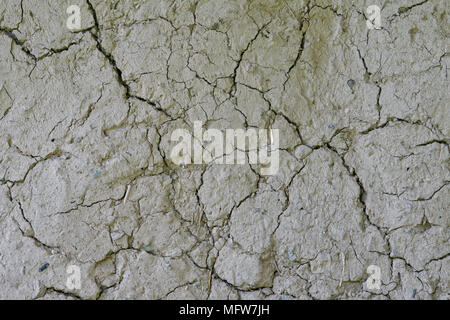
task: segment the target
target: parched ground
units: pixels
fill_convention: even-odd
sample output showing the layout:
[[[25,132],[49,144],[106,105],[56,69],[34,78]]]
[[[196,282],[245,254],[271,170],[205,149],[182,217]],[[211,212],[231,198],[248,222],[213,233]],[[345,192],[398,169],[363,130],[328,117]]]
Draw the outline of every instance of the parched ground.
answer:
[[[343,0],[127,0],[0,0],[0,299],[449,299],[450,261],[449,81],[450,7],[449,0]],[[204,128],[274,128],[280,130],[280,169],[275,176],[261,176],[256,165],[175,165],[170,158],[172,131],[181,128],[191,129],[195,120],[204,122]],[[381,6],[382,30],[368,30],[365,10],[370,4]],[[80,5],[82,29],[73,33],[66,28],[68,6]],[[70,264],[81,268],[81,289],[70,290],[66,284]],[[373,264],[381,269],[381,289],[369,289],[367,268]]]

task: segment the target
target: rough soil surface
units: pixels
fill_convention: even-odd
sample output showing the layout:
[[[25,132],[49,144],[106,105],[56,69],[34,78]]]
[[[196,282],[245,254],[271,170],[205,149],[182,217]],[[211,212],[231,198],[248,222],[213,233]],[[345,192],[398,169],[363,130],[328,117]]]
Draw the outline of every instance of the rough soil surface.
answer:
[[[383,0],[363,1],[313,0],[109,0],[0,0],[0,299],[449,299],[450,262],[449,79],[450,8],[448,0]],[[192,128],[194,121],[202,121],[205,128],[276,128],[280,130],[280,169],[275,176],[261,176],[256,165],[176,165],[170,160],[171,133],[178,128]],[[382,30],[368,30],[366,23],[366,7],[373,4],[381,6]],[[67,7],[74,4],[81,8],[82,28],[74,33],[66,28]],[[70,291],[66,286],[68,265],[80,266],[82,288]],[[374,291],[367,287],[369,265],[381,268],[381,288]]]

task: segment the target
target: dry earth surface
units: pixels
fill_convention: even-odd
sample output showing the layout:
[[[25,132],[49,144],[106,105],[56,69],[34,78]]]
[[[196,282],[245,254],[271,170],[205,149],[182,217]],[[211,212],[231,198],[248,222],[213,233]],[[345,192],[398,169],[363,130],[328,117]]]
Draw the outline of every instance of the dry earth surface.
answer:
[[[0,0],[0,299],[449,299],[450,248],[449,93],[449,0],[373,0],[369,1],[307,0],[59,0]],[[172,131],[181,128],[191,129],[195,121],[202,121],[204,128],[272,128],[280,130],[280,165],[276,176],[261,176],[257,165],[175,165],[170,157]],[[369,30],[366,24],[368,5],[381,7],[382,29]],[[77,4],[81,10],[81,30],[67,30],[68,6]],[[66,284],[70,264],[81,269],[81,289],[69,290]],[[367,288],[369,265],[380,267],[381,289]]]

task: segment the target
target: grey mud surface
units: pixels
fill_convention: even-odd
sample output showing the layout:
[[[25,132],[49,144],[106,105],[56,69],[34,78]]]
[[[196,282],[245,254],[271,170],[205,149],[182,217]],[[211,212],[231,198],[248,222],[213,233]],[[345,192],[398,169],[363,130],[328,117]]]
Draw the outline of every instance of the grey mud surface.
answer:
[[[449,95],[449,0],[353,1],[323,0],[151,0],[147,1],[89,0],[0,0],[0,299],[449,299],[450,246]],[[177,128],[191,128],[198,119],[207,128],[280,128],[280,169],[275,176],[263,177],[255,165],[200,165],[176,166],[170,159],[170,135]],[[66,28],[67,6],[74,4],[81,7],[82,29],[73,33]],[[373,4],[381,6],[382,30],[367,30],[365,8]],[[82,287],[77,291],[66,288],[68,265],[80,266]],[[368,265],[381,268],[381,290],[367,289]]]

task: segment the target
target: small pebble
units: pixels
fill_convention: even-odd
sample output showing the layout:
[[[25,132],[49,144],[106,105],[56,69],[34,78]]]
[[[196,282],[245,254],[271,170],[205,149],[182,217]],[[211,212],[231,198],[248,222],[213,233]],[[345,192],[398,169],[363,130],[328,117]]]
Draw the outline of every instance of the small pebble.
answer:
[[[152,247],[148,246],[144,248],[144,251],[148,252],[146,253],[151,253],[151,248]]]
[[[352,79],[351,79],[347,81],[347,83],[350,88],[350,89],[354,89],[353,88],[355,84],[355,81]]]
[[[43,264],[39,269],[39,272],[41,272],[47,269],[49,265],[49,263],[47,263]]]

